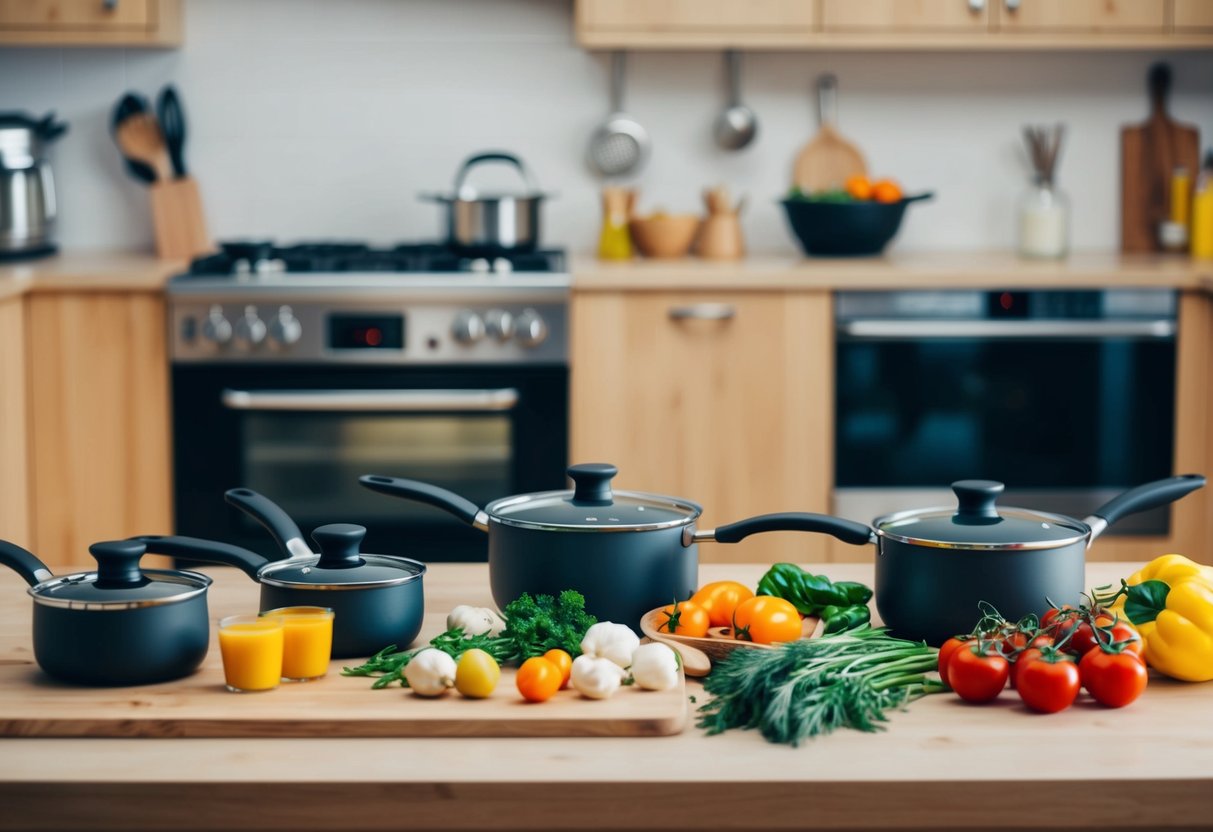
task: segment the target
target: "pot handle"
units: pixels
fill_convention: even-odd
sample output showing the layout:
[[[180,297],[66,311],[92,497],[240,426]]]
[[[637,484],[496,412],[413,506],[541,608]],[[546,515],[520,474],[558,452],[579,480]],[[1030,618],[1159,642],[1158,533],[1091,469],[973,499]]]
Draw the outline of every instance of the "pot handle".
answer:
[[[691,543],[710,539],[722,543],[736,543],[753,534],[775,531],[797,531],[826,533],[852,545],[863,545],[872,541],[873,533],[869,526],[857,522],[822,514],[794,512],[761,515],[709,530],[694,532]]]
[[[1187,474],[1154,481],[1133,488],[1121,494],[1094,511],[1085,521],[1092,528],[1091,541],[1099,536],[1108,526],[1129,515],[1172,503],[1205,485],[1207,479],[1201,474]]]
[[[135,537],[129,539],[145,544],[147,553],[167,555],[178,559],[226,565],[237,567],[254,580],[258,579],[259,570],[271,561],[254,552],[237,546],[214,541],[184,536],[164,536],[148,535]]]
[[[513,165],[518,171],[525,184],[528,196],[533,196],[539,191],[531,175],[529,170],[518,156],[505,151],[491,151],[473,155],[467,158],[463,163],[456,176],[453,195],[455,199],[464,199],[462,192],[470,169],[481,163],[495,161],[503,162]]]
[[[249,488],[235,488],[225,492],[224,497],[226,501],[263,525],[269,532],[285,555],[292,557],[306,557],[314,554],[306,542],[303,533],[294,521],[281,507],[265,496]]]
[[[34,586],[53,577],[52,573],[43,562],[32,553],[21,547],[0,539],[0,564],[7,566],[17,572],[30,586]]]
[[[360,484],[369,489],[383,494],[426,504],[442,509],[468,524],[483,531],[488,531],[488,516],[472,502],[446,489],[418,481],[406,479],[374,475],[366,475],[359,478]]]

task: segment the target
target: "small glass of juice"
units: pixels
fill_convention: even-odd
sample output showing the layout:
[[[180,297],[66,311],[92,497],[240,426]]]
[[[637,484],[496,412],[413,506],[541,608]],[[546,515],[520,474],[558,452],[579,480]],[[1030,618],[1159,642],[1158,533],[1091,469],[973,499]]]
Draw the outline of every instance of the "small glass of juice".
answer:
[[[267,616],[237,615],[224,618],[219,622],[219,640],[227,689],[234,692],[245,692],[269,690],[278,686],[282,673],[284,650],[284,626],[282,617]]]
[[[282,667],[282,681],[307,681],[326,676],[331,657],[334,613],[332,609],[315,606],[292,606],[266,611],[262,616],[282,618],[284,626],[284,649]]]

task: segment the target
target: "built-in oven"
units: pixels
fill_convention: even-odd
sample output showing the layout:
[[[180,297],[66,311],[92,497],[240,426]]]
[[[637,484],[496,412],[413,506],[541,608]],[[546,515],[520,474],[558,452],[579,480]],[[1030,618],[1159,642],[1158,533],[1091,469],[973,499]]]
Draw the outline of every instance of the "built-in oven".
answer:
[[[964,478],[995,479],[1008,485],[1003,502],[1082,517],[1127,487],[1173,474],[1177,296],[1173,290],[1114,290],[1100,291],[954,291],[842,292],[836,296],[836,438],[834,511],[864,522],[884,513],[914,506],[952,504],[949,483]],[[1164,508],[1127,518],[1114,529],[1119,534],[1166,534],[1170,512]]]

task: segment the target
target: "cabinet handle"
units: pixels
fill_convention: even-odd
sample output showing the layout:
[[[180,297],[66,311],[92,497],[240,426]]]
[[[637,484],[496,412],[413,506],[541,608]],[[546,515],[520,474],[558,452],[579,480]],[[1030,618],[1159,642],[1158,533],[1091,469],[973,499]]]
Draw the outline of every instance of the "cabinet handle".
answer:
[[[672,307],[668,312],[670,319],[677,321],[688,320],[725,321],[733,319],[738,312],[732,304],[718,303],[699,303],[685,306]]]
[[[1021,0],[1004,0],[1006,10],[1010,13],[1014,13],[1018,11],[1021,5]]]
[[[978,14],[985,11],[986,4],[985,0],[968,0],[968,6],[971,13]]]

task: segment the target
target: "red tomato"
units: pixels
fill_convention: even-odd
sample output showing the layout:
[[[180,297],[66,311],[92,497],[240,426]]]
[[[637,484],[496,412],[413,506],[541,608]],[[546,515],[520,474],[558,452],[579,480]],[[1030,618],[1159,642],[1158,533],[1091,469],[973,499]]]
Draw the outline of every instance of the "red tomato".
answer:
[[[1072,641],[1071,634],[1079,624],[1081,617],[1081,612],[1069,605],[1065,605],[1059,608],[1055,607],[1046,612],[1040,621],[1041,629],[1053,638],[1055,643],[1059,644],[1069,637]]]
[[[1081,657],[1097,644],[1095,627],[1107,627],[1113,623],[1113,617],[1105,615],[1099,615],[1087,620],[1083,620],[1078,624],[1073,636],[1064,647],[1065,651]]]
[[[1077,664],[1070,659],[1037,658],[1025,664],[1019,674],[1017,690],[1024,703],[1034,710],[1044,713],[1054,713],[1068,708],[1076,699],[1080,686],[1080,676]]]
[[[969,643],[972,639],[968,636],[957,636],[948,639],[939,649],[938,658],[938,669],[941,680],[948,684],[948,678],[947,673],[950,660],[954,653],[961,647]]]
[[[1126,650],[1117,654],[1097,647],[1084,655],[1079,664],[1081,682],[1096,701],[1105,706],[1117,708],[1130,704],[1140,696],[1147,684],[1148,676],[1144,662],[1137,654]]]
[[[1018,688],[1018,678],[1024,667],[1033,661],[1039,660],[1042,653],[1038,647],[1032,646],[1017,654],[1012,661],[1009,677],[1012,688]]]
[[[956,650],[951,656],[947,666],[949,683],[955,692],[964,700],[975,703],[988,702],[997,697],[1007,683],[1009,672],[1009,663],[991,647],[979,654],[977,645]]]

